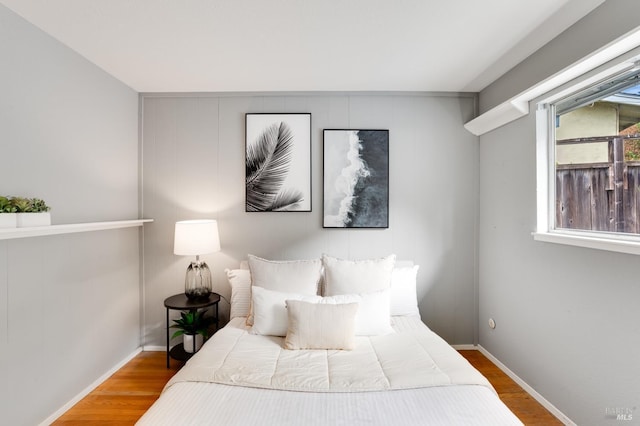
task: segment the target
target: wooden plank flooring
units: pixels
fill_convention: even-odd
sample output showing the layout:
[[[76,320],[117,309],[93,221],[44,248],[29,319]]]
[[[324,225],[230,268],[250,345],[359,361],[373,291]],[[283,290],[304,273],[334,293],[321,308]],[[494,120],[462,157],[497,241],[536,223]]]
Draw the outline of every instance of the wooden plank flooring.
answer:
[[[166,369],[166,352],[142,352],[58,419],[53,425],[133,425],[158,397],[165,384],[181,366],[172,359],[170,370]],[[469,362],[488,378],[506,405],[527,425],[563,425],[559,421],[489,360],[478,351],[472,350],[459,351]]]
[[[462,350],[458,352],[463,356],[488,379],[498,393],[501,399],[509,408],[525,425],[543,426],[564,425],[560,421],[528,394],[514,381],[488,359],[479,351],[475,350]]]
[[[172,360],[170,369],[166,369],[166,352],[142,352],[115,373],[112,376],[74,406],[56,421],[53,425],[133,425],[153,403],[157,399],[166,383],[178,370],[181,366],[179,362]]]

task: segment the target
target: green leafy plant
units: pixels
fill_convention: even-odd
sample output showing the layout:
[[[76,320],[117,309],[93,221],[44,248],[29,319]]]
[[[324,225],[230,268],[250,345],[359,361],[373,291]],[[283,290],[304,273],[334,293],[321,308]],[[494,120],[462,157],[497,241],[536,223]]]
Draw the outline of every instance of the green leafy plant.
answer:
[[[29,213],[48,212],[50,208],[43,199],[35,198],[13,197],[8,199],[10,205],[13,212],[24,213]]]
[[[0,213],[12,213],[16,212],[16,208],[12,205],[10,198],[2,196],[0,196]]]
[[[204,316],[204,311],[186,311],[181,312],[181,318],[173,320],[174,324],[170,327],[179,329],[172,335],[172,338],[185,334],[192,335],[200,334],[204,337],[207,337],[208,329],[211,324],[211,319]]]
[[[640,139],[630,139],[625,141],[624,147],[625,161],[636,161],[640,160]]]
[[[15,209],[16,212],[20,213],[27,212],[31,212],[31,203],[29,199],[21,197],[12,197],[10,200],[11,204]]]
[[[34,212],[48,212],[51,208],[46,204],[44,200],[37,198],[33,198],[30,200],[31,204],[31,211]]]

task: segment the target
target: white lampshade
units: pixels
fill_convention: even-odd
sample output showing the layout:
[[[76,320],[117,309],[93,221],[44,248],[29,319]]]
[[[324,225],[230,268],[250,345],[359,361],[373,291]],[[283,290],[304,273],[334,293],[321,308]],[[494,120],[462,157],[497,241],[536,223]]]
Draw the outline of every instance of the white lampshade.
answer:
[[[189,220],[176,222],[175,226],[174,245],[174,254],[179,255],[202,255],[219,251],[220,245],[217,221],[213,220]]]

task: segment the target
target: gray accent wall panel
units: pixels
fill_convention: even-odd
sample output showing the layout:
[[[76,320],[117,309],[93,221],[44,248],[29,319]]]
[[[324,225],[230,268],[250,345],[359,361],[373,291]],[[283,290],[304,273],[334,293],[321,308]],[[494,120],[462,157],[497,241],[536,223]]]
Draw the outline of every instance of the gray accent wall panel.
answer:
[[[536,222],[535,113],[481,137],[481,170],[479,300],[479,343],[578,425],[599,426],[612,420],[605,418],[607,409],[638,407],[640,395],[638,355],[640,351],[640,316],[638,306],[640,291],[637,256],[534,241],[531,235]],[[497,325],[493,331],[487,325],[488,318],[494,318]]]
[[[8,299],[7,252],[7,241],[0,241],[0,396],[4,396],[0,399],[0,412],[4,413],[9,412],[9,405],[6,397],[12,385],[8,381],[9,368],[8,361],[9,348],[8,341],[8,303],[4,302]]]
[[[640,288],[638,256],[534,241],[530,233],[536,229],[536,143],[535,102],[531,102],[531,114],[480,137],[479,316],[479,343],[578,425],[592,426],[619,423],[639,424],[640,378],[640,311],[638,307]],[[513,82],[525,85],[533,83],[530,78],[536,71],[536,63],[560,70],[567,62],[558,52],[588,54],[583,45],[600,47],[638,24],[631,11],[637,10],[637,1],[606,1],[591,14],[542,49],[479,95],[493,100],[496,94],[506,100]],[[632,421],[616,421],[616,412],[632,415]],[[497,325],[493,331],[487,324],[492,317]]]
[[[137,143],[138,115],[137,94],[129,88],[4,7],[0,5],[0,50],[3,65],[0,69],[0,126],[2,137],[0,156],[3,162],[3,176],[0,180],[0,194],[44,198],[52,208],[52,222],[58,224],[138,218],[138,147]]]
[[[35,425],[44,421],[120,362],[136,351],[140,344],[140,276],[139,229],[114,230],[0,241],[0,409],[3,425]],[[135,92],[52,38],[0,5],[0,157],[3,165],[0,194],[44,198],[51,206],[53,224],[135,219],[138,215],[138,97]]]
[[[465,95],[329,93],[291,94],[259,93],[255,94],[141,95],[143,139],[143,214],[156,220],[145,228],[145,346],[164,346],[165,313],[162,300],[182,291],[185,271],[190,259],[173,255],[173,228],[176,220],[214,217],[219,223],[222,251],[203,257],[212,269],[215,290],[228,299],[231,293],[223,269],[236,267],[249,254],[280,260],[317,258],[323,253],[343,258],[362,259],[396,253],[399,259],[414,260],[421,268],[418,275],[421,314],[428,324],[452,344],[473,344],[476,318],[475,285],[478,152],[477,138],[465,131],[462,125],[474,112],[474,96]],[[322,229],[322,131],[326,128],[355,128],[390,129],[390,229],[383,230]],[[249,112],[310,112],[312,116],[312,213],[245,213],[245,159],[245,114]],[[228,317],[228,304],[222,301],[221,312]]]
[[[0,273],[8,277],[2,291],[8,295],[2,302],[7,312],[7,331],[4,342],[3,357],[7,367],[5,383],[8,387],[2,399],[7,405],[2,418],[9,424],[38,424],[65,404],[134,351],[140,344],[139,328],[138,231],[134,228],[127,229],[5,241],[7,261]]]

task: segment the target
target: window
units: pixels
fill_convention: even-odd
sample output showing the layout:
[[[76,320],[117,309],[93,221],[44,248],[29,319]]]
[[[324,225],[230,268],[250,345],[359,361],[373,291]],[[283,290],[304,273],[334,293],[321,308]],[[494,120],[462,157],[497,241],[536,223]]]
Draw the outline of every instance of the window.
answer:
[[[560,235],[597,240],[622,241],[637,247],[630,251],[640,253],[640,72],[636,66],[631,69],[608,78],[556,96],[553,100],[538,105],[538,161],[546,161],[545,174],[542,180],[539,166],[538,185],[546,184],[546,201],[538,197],[538,233]]]

